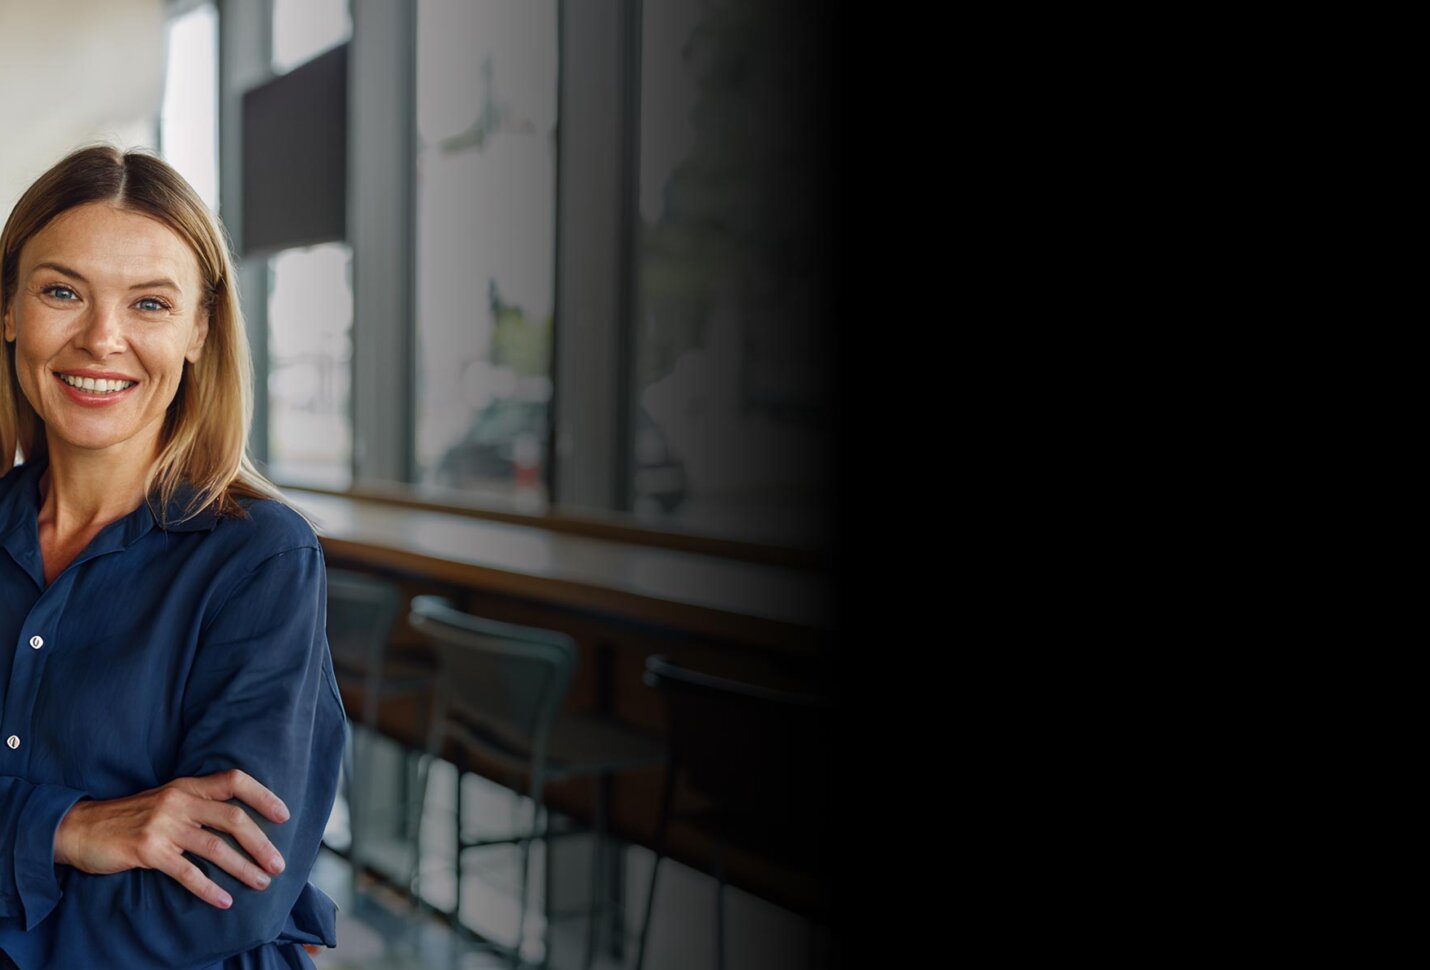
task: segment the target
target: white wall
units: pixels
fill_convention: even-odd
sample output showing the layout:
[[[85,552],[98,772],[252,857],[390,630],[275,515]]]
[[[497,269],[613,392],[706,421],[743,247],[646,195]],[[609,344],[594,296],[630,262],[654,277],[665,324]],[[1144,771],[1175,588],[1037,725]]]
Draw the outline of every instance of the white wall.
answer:
[[[94,141],[112,142],[122,148],[157,147],[157,121],[162,101],[165,55],[164,0],[0,0],[0,223],[32,181],[72,149]]]

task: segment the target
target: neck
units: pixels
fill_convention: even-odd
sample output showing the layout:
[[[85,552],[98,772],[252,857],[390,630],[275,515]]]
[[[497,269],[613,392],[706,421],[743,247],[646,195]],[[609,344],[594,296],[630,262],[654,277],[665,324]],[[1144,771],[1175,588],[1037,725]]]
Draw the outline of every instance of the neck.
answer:
[[[145,480],[157,454],[157,447],[149,461],[134,461],[131,456],[118,456],[105,453],[66,448],[51,439],[49,443],[48,466],[39,483],[42,499],[39,519],[63,536],[99,527],[124,517],[142,504],[146,497]]]

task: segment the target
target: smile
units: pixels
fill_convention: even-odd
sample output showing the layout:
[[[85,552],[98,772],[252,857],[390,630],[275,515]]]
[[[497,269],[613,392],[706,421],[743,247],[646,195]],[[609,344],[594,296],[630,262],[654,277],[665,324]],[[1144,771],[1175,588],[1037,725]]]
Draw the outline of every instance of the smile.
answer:
[[[114,393],[125,390],[133,386],[137,382],[121,380],[82,378],[62,374],[57,376],[64,382],[70,386],[83,391],[100,394]]]
[[[114,404],[126,399],[138,382],[120,379],[92,378],[66,374],[55,374],[65,394],[73,403],[89,407],[102,407]]]

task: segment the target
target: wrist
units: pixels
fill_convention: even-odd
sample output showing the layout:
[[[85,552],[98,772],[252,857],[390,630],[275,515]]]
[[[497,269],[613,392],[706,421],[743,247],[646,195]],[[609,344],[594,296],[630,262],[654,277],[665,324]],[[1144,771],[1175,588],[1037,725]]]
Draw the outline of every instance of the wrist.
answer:
[[[84,816],[92,801],[86,797],[75,803],[61,819],[56,829],[53,850],[55,864],[72,865],[76,856],[75,847]]]

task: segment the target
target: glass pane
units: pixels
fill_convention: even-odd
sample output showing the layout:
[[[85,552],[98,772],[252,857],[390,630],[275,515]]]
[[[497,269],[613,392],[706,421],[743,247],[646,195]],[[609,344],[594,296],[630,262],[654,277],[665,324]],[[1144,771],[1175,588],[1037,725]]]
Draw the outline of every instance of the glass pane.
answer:
[[[416,454],[419,482],[542,504],[546,501],[545,464],[551,394],[551,345],[554,298],[554,223],[557,102],[557,2],[508,3],[423,0],[418,4],[416,255],[417,417]]]
[[[184,176],[211,210],[218,211],[217,111],[217,13],[212,3],[205,3],[167,23],[167,59],[163,102],[161,112],[161,145],[164,158]]]
[[[351,484],[352,452],[351,385],[353,299],[351,281],[351,250],[346,244],[329,244],[281,252],[269,260],[269,473],[280,482],[346,488]]]
[[[352,28],[348,0],[273,0],[272,41],[272,62],[275,72],[284,73],[310,60],[317,55],[351,38]]]
[[[671,524],[762,541],[819,547],[828,537],[832,510],[832,335],[820,333],[826,287],[821,226],[827,164],[820,126],[827,110],[819,59],[818,23],[800,3],[745,0],[674,0],[643,5],[637,310],[632,484],[633,512]]]

